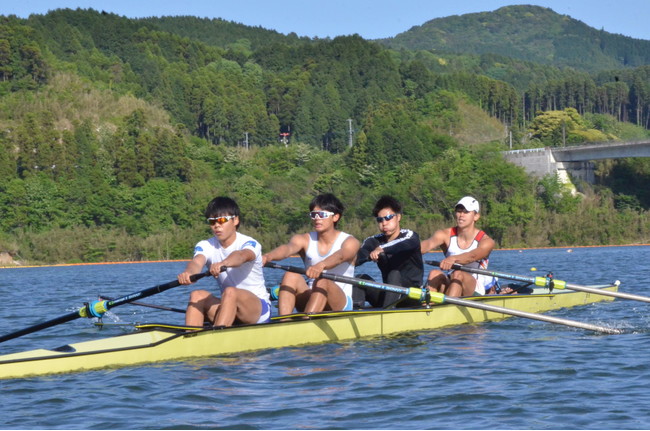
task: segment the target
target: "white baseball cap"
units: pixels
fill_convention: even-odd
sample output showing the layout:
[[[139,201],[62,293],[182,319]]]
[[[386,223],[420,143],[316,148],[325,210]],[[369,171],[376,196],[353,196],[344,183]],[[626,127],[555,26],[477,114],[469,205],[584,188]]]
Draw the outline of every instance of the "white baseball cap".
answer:
[[[456,207],[461,206],[462,206],[468,211],[475,211],[477,214],[479,211],[479,202],[474,198],[470,196],[466,196],[457,202]]]

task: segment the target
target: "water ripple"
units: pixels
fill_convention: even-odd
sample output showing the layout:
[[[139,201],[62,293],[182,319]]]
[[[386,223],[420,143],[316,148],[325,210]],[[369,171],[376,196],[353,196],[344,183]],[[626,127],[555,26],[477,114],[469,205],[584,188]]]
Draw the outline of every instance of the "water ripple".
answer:
[[[650,373],[646,353],[650,348],[650,304],[619,300],[552,312],[548,315],[624,329],[623,335],[606,335],[517,317],[495,322],[340,343],[271,350],[181,362],[26,379],[1,380],[0,429],[16,429],[474,429],[650,429]],[[40,321],[39,317],[63,314],[100,294],[118,296],[174,279],[183,263],[144,264],[0,270],[0,290],[5,304],[0,311],[0,328],[24,328]],[[569,254],[562,250],[496,251],[490,263],[504,272],[523,273],[531,266],[555,271],[556,278],[583,284],[609,282],[620,277],[623,290],[650,297],[650,286],[637,280],[650,280],[650,268],[638,264],[641,254],[648,255],[649,247],[580,248]],[[52,328],[2,344],[2,353],[43,347],[50,348],[73,342],[124,333],[124,328],[96,329],[89,320],[79,319],[57,328]],[[112,322],[165,321],[181,323],[178,314],[126,306],[114,310],[107,318]],[[174,289],[151,299],[153,303],[171,306],[186,303],[187,290]],[[38,297],[55,285],[61,312],[54,312],[56,304],[24,303],[24,297]],[[592,262],[607,262],[612,266],[596,265]]]

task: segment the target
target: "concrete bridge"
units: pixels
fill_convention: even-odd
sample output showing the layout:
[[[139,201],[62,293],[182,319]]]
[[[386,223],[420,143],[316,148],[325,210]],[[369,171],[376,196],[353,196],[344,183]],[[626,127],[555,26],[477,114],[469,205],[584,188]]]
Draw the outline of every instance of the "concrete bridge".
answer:
[[[505,158],[509,161],[525,168],[528,173],[539,177],[557,173],[563,182],[571,182],[571,177],[580,179],[589,183],[594,183],[594,169],[593,160],[638,157],[650,157],[650,140],[642,141],[620,142],[612,142],[566,147],[550,147],[531,149],[507,151],[503,153]]]

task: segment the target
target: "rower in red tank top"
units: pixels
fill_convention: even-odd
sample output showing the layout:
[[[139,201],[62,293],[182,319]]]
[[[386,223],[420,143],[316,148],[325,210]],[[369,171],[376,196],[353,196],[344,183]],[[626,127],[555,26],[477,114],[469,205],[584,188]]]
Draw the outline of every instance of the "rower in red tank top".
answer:
[[[421,252],[426,253],[439,247],[446,256],[440,263],[440,270],[432,270],[427,279],[427,285],[430,290],[443,293],[449,296],[468,296],[485,294],[486,286],[492,281],[492,277],[478,275],[458,270],[448,273],[454,264],[487,269],[489,256],[495,245],[494,241],[483,231],[475,226],[480,217],[480,209],[478,201],[469,195],[459,201],[455,207],[456,226],[436,231],[432,236],[421,243]]]

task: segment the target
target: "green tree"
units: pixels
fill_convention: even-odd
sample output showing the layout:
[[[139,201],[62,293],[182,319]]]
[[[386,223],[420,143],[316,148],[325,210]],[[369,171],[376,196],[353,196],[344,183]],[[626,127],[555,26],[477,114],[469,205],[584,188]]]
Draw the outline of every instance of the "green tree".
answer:
[[[548,111],[539,113],[531,123],[528,128],[532,138],[537,139],[544,145],[553,146],[561,146],[574,143],[605,141],[612,137],[594,129],[589,129],[587,123],[575,108],[567,108],[562,111]]]
[[[547,175],[538,182],[537,192],[545,207],[549,210],[556,213],[569,213],[575,210],[580,199],[578,196],[574,196],[569,188],[561,182],[557,174],[553,176]]]

